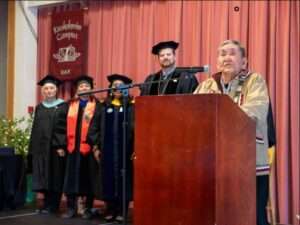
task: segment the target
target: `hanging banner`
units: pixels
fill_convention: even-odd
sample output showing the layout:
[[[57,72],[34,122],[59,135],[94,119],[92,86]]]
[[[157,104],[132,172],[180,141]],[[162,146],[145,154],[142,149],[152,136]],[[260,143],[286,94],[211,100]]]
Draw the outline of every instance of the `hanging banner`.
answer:
[[[58,78],[62,80],[71,80],[75,79],[78,75],[83,74],[84,64],[84,46],[83,42],[84,38],[83,19],[83,11],[80,10],[76,11],[68,11],[57,13],[52,13],[52,34],[51,51],[50,68],[50,72]]]

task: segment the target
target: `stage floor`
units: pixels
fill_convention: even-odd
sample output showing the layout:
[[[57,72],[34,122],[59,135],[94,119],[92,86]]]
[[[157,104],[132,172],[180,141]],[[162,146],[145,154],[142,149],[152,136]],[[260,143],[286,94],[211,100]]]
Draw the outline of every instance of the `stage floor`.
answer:
[[[79,217],[77,217],[70,219],[64,219],[60,218],[60,215],[53,215],[49,214],[45,215],[36,213],[34,207],[28,206],[21,209],[0,211],[0,225],[99,225],[107,225],[120,224],[116,222],[112,223],[109,223],[103,220],[103,216],[99,215],[94,216],[92,220],[85,220]],[[128,221],[127,225],[132,225],[132,223]]]

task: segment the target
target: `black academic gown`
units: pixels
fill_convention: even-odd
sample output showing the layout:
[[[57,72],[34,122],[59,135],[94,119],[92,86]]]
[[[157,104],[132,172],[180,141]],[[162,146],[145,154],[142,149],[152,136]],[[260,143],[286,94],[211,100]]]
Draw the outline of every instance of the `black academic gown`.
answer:
[[[179,94],[184,94],[193,93],[193,92],[196,88],[198,86],[198,82],[194,75],[187,73],[183,73],[177,72],[176,70],[167,76],[169,77],[164,81],[162,77],[162,71],[150,75],[146,78],[145,83],[150,82],[156,82],[152,84],[146,84],[141,87],[141,96],[146,95],[158,95]]]
[[[33,180],[32,187],[33,191],[38,191],[42,192],[47,191],[61,192],[63,183],[64,175],[65,159],[57,154],[56,150],[59,148],[64,148],[64,146],[59,145],[60,139],[64,139],[65,136],[64,131],[64,125],[58,122],[63,113],[63,109],[67,103],[62,103],[54,107],[48,108],[41,104],[37,105],[33,122],[32,131],[29,146],[29,153],[32,157],[32,174]]]
[[[121,170],[123,167],[123,132],[124,110],[124,106],[114,106],[109,99],[103,105],[101,112],[101,122],[97,124],[93,124],[93,129],[100,129],[100,143],[101,155],[102,199],[105,201],[109,201],[120,202],[122,199],[122,181]],[[134,106],[131,100],[127,105],[127,119],[128,125],[126,131],[126,163],[126,197],[127,201],[132,200],[133,184],[133,166],[131,157],[133,153],[133,128]]]
[[[81,124],[84,108],[79,106],[77,121],[76,126],[76,133],[75,150],[71,153],[67,152],[66,167],[65,177],[63,190],[66,194],[85,195],[94,195],[100,191],[96,189],[100,186],[96,184],[98,184],[99,170],[98,165],[94,157],[92,149],[88,154],[84,155],[80,153],[80,148]],[[87,142],[92,146],[98,143],[98,139],[99,134],[91,133],[89,128]],[[101,107],[100,103],[96,99],[96,104],[95,113],[90,124],[92,123],[95,117],[95,114],[99,112]]]

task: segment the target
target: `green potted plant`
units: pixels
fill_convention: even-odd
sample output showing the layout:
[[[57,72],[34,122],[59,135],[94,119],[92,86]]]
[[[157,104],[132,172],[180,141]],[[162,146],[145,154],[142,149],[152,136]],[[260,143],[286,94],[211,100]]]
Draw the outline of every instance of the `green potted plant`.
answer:
[[[0,151],[4,149],[10,148],[14,148],[15,154],[23,156],[25,158],[27,155],[30,136],[32,123],[32,116],[26,119],[25,117],[13,119],[8,119],[2,116],[1,118],[0,116]]]
[[[28,153],[28,149],[33,118],[31,114],[28,119],[24,117],[20,118],[10,119],[2,116],[0,118],[0,156],[9,156],[1,159],[0,169],[4,180],[3,188],[8,185],[10,188],[5,191],[5,193],[2,193],[6,199],[4,205],[0,206],[1,209],[6,206],[10,208],[14,208],[21,205],[25,204],[26,194],[26,161],[26,157]]]

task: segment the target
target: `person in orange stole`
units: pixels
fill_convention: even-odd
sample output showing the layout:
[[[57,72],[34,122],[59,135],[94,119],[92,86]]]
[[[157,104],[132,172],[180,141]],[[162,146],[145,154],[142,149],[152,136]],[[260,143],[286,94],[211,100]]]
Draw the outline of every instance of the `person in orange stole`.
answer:
[[[66,111],[66,132],[67,136],[66,141],[67,150],[66,169],[64,185],[64,191],[67,196],[67,212],[61,216],[64,218],[73,218],[76,214],[76,200],[78,196],[82,196],[86,197],[86,208],[81,218],[90,219],[92,216],[92,211],[95,189],[98,171],[99,171],[97,162],[95,158],[94,145],[99,143],[98,138],[100,134],[92,133],[90,131],[90,124],[94,119],[96,114],[100,112],[100,102],[92,95],[77,96],[78,93],[88,91],[93,88],[93,79],[86,75],[82,75],[75,81],[76,89],[76,97],[69,101],[68,107]]]

